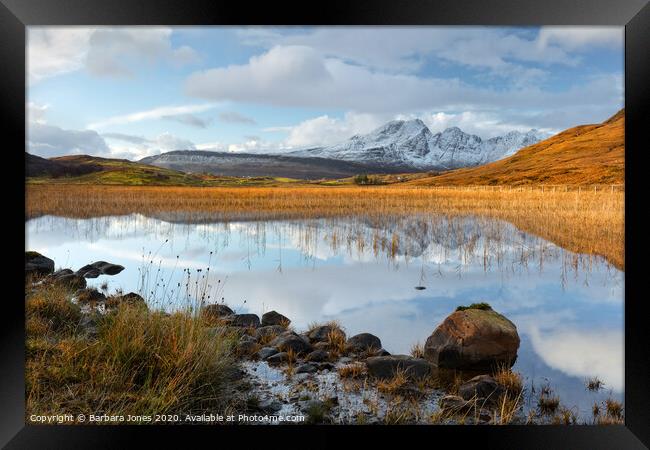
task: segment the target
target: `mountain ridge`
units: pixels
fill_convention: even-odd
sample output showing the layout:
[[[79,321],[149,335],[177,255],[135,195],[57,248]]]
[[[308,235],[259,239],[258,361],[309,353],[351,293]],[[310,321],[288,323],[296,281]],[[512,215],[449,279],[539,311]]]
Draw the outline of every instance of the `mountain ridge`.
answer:
[[[458,127],[451,127],[437,133],[433,134],[421,119],[411,120],[393,120],[364,135],[356,135],[341,143],[329,146],[298,150],[287,153],[292,155],[304,157],[319,157],[367,163],[398,164],[422,170],[445,170],[462,167],[479,165],[498,160],[513,154],[521,148],[538,142],[544,138],[545,134],[533,129],[525,133],[515,131],[485,140],[476,135],[466,133]]]

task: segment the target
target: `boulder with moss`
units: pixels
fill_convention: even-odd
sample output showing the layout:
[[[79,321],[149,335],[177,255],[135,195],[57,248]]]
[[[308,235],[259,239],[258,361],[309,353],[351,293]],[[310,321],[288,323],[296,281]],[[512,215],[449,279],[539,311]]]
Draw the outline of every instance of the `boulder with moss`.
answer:
[[[511,367],[515,362],[520,341],[516,327],[511,321],[491,308],[486,304],[476,304],[480,307],[462,307],[450,315],[434,330],[425,343],[425,358],[440,368],[464,370],[493,370],[502,366]]]

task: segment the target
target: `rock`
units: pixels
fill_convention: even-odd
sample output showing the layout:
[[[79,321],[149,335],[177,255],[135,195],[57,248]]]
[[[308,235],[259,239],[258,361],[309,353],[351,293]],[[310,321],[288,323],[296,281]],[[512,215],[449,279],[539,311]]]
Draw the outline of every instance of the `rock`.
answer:
[[[234,315],[235,313],[231,308],[224,304],[208,304],[203,307],[201,311],[202,315],[208,318],[220,318],[225,316]]]
[[[256,342],[257,342],[255,338],[249,335],[245,334],[243,334],[240,338],[239,342],[244,342],[256,344]]]
[[[286,332],[273,340],[269,345],[278,348],[280,351],[285,352],[291,350],[297,354],[310,352],[312,349],[311,345],[306,342],[303,338],[292,332]]]
[[[311,343],[320,342],[325,342],[329,341],[330,333],[341,335],[344,340],[345,338],[345,333],[339,328],[335,326],[329,325],[323,325],[314,328],[307,333],[307,336]]]
[[[331,347],[330,346],[328,342],[317,342],[313,344],[313,348],[317,350],[327,350]]]
[[[354,361],[352,358],[348,357],[341,357],[338,362],[341,364],[348,364],[353,362]]]
[[[276,337],[286,331],[285,328],[279,325],[272,325],[268,326],[264,326],[257,328],[255,332],[255,336],[258,340],[264,338],[272,337]]]
[[[315,350],[308,354],[305,359],[308,361],[316,362],[320,362],[325,361],[329,359],[329,354],[327,351],[321,350]]]
[[[125,303],[133,305],[139,305],[146,306],[146,302],[144,298],[138,294],[132,292],[128,292],[130,293],[119,295],[112,295],[107,298],[105,304],[106,308],[114,308],[118,307],[121,303]]]
[[[406,355],[392,355],[390,356],[379,356],[367,358],[366,363],[368,370],[368,374],[376,378],[386,379],[395,376],[398,370],[404,371],[409,378],[422,378],[431,375],[434,369],[431,363],[421,358],[416,358]]]
[[[306,363],[297,367],[296,372],[296,373],[300,374],[301,373],[314,373],[318,371],[318,366],[314,364],[310,363]]]
[[[439,399],[439,405],[441,409],[454,413],[468,412],[473,409],[475,403],[465,400],[459,396],[453,395],[445,395]]]
[[[258,345],[255,340],[251,341],[249,340],[243,339],[238,342],[236,349],[236,354],[244,356],[248,356],[252,355],[256,353],[258,349]]]
[[[98,261],[91,264],[86,265],[81,268],[75,273],[86,278],[96,278],[99,274],[108,275],[115,275],[119,273],[124,270],[123,266],[102,261]]]
[[[287,353],[285,352],[280,352],[266,358],[266,361],[270,364],[275,365],[283,363],[288,362],[289,358]]]
[[[223,320],[231,326],[248,327],[258,328],[260,324],[259,317],[255,314],[233,314],[228,316],[223,317]]]
[[[84,272],[82,276],[85,278],[96,278],[101,274],[100,270],[93,268],[90,269]]]
[[[278,411],[282,408],[282,403],[272,398],[266,398],[268,399],[261,400],[258,404],[257,408],[260,412],[267,413],[274,413]]]
[[[52,273],[52,278],[57,278],[61,276],[66,275],[74,274],[74,273],[71,269],[65,268],[66,269],[61,269],[57,271]]]
[[[381,342],[379,338],[369,333],[362,333],[351,337],[347,340],[347,344],[352,350],[356,351],[360,351],[372,349],[380,349],[382,346]]]
[[[335,366],[332,364],[328,362],[324,362],[319,364],[318,370],[321,371],[333,370]]]
[[[264,360],[268,358],[273,355],[277,354],[278,350],[272,347],[263,347],[263,348],[259,350],[257,354],[258,358]]]
[[[47,275],[54,272],[54,261],[37,252],[33,251],[26,251],[25,254],[25,274]]]
[[[85,278],[74,273],[65,273],[55,277],[54,280],[57,283],[65,286],[71,289],[77,290],[86,288],[86,282]]]
[[[383,348],[379,350],[375,356],[390,356],[391,354]]]
[[[291,321],[286,317],[284,315],[280,314],[275,311],[271,311],[263,314],[261,324],[262,326],[281,325],[285,327],[289,325]]]
[[[493,370],[496,366],[503,365],[511,367],[515,362],[520,341],[515,325],[502,315],[492,310],[468,309],[454,312],[443,321],[428,338],[425,345],[425,358],[440,368],[470,370]]]
[[[136,293],[132,292],[128,292],[130,293],[124,294],[121,297],[121,301],[133,304],[138,303],[146,303],[145,299],[140,295]]]
[[[76,291],[74,295],[79,303],[98,302],[102,302],[106,300],[106,296],[102,293],[98,291],[94,288],[88,288],[82,289]]]
[[[471,400],[475,398],[482,399],[489,403],[495,403],[504,391],[503,387],[497,383],[495,379],[489,375],[479,375],[469,380],[461,385],[458,390],[459,396],[466,400]]]

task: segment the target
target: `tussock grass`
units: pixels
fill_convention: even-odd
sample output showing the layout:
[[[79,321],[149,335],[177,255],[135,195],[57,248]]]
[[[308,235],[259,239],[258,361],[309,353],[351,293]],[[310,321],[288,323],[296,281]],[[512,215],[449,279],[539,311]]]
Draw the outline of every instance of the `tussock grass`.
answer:
[[[145,305],[123,303],[116,310],[98,318],[97,333],[91,337],[81,332],[79,309],[69,301],[65,290],[43,284],[26,296],[27,333],[26,340],[26,414],[58,414],[62,411],[74,414],[100,412],[111,415],[172,414],[186,414],[211,410],[229,410],[232,400],[227,387],[232,380],[235,364],[232,355],[235,338],[227,333],[209,333],[197,318],[182,312],[169,315],[148,310]]]
[[[538,399],[537,406],[540,413],[544,415],[553,415],[558,409],[560,405],[560,401],[559,397],[555,396],[545,395],[541,395]]]
[[[398,369],[391,379],[382,380],[377,381],[377,389],[381,392],[392,394],[400,393],[403,388],[408,385],[409,379],[405,371]]]
[[[418,342],[411,346],[410,355],[416,358],[424,358],[424,345]]]
[[[338,368],[338,373],[341,378],[360,378],[366,374],[366,370],[364,365],[360,363],[351,363]]]
[[[589,391],[598,391],[603,388],[604,384],[598,377],[593,377],[586,380],[586,386]]]
[[[307,186],[295,187],[221,188],[131,186],[26,185],[26,219],[49,214],[67,217],[83,218],[138,213],[151,216],[162,213],[181,214],[186,221],[212,219],[232,220],[243,219],[257,220],[340,217],[358,214],[380,218],[389,215],[407,215],[416,213],[443,214],[448,216],[477,215],[508,221],[523,231],[540,236],[573,252],[600,255],[606,258],[618,268],[624,269],[624,193],[615,191],[550,192],[537,190],[524,192],[514,190],[492,191],[477,189],[410,187],[388,186],[329,187]],[[390,237],[386,241],[372,242],[373,248],[384,246],[389,251],[402,244]]]

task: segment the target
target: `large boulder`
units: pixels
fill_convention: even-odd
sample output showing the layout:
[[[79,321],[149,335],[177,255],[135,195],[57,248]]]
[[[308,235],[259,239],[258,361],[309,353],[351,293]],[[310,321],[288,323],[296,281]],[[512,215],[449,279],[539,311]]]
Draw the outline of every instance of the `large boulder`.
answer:
[[[467,370],[482,370],[489,371],[501,366],[511,367],[515,362],[520,341],[515,325],[502,315],[491,309],[476,309],[472,308],[454,312],[439,325],[425,343],[425,358],[440,368]]]
[[[261,325],[264,326],[280,325],[285,327],[289,325],[291,321],[283,315],[275,311],[270,311],[262,315]]]
[[[347,340],[347,344],[350,349],[354,351],[363,351],[372,349],[377,350],[381,349],[382,345],[380,339],[376,336],[369,333],[362,333],[351,337]]]
[[[494,378],[489,375],[479,375],[460,385],[458,389],[458,395],[465,400],[480,399],[487,403],[496,403],[505,390]]]
[[[258,340],[266,338],[268,340],[276,337],[286,331],[285,328],[279,325],[270,325],[268,326],[263,326],[255,330],[255,336]]]
[[[313,328],[307,332],[307,336],[311,343],[322,342],[328,342],[330,335],[335,334],[341,336],[342,339],[345,339],[345,332],[338,327],[333,325],[322,325]]]
[[[25,274],[47,275],[54,272],[54,262],[52,259],[48,258],[37,252],[33,251],[26,251],[25,254]]]
[[[385,379],[394,377],[398,371],[403,371],[408,377],[416,379],[425,377],[431,375],[434,369],[433,365],[424,359],[420,358],[416,358],[406,355],[393,355],[389,356],[379,356],[367,358],[366,363],[369,375],[378,378]]]
[[[281,352],[285,352],[292,350],[295,354],[308,353],[312,351],[311,345],[302,337],[290,331],[282,334],[274,339],[269,345],[277,348]]]
[[[207,318],[216,319],[227,316],[235,314],[231,308],[224,304],[209,304],[202,307],[201,313]]]
[[[260,326],[260,322],[259,317],[255,314],[233,314],[222,318],[228,324],[232,326],[257,328]]]

